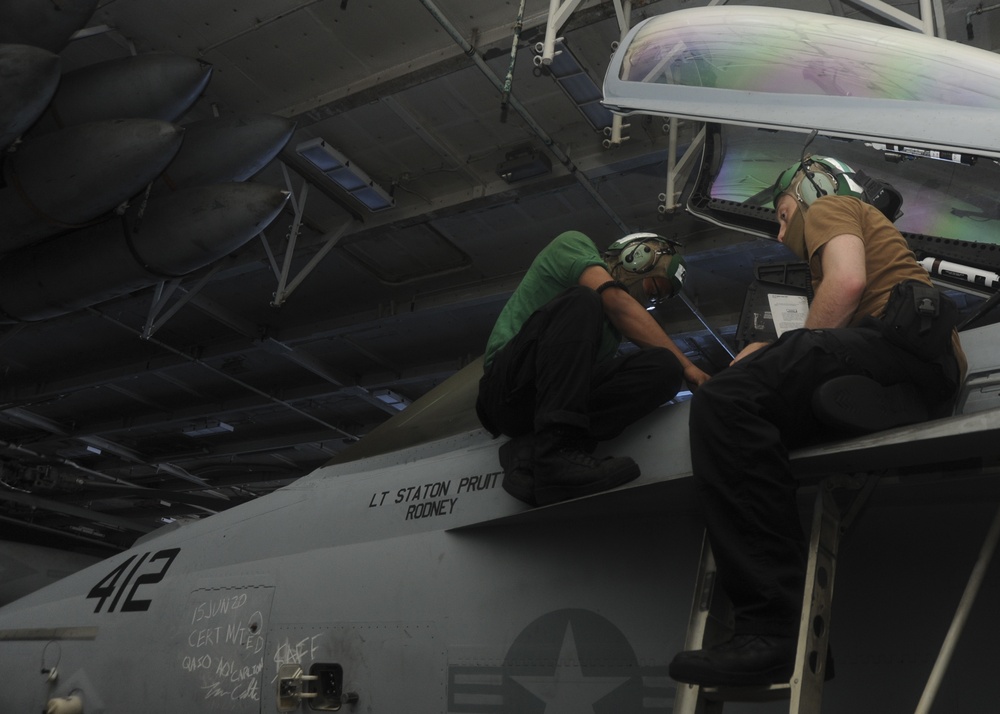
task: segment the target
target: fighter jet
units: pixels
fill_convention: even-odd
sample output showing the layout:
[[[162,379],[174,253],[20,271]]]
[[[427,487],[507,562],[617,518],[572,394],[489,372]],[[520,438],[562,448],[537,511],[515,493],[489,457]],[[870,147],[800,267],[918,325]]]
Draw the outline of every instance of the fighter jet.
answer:
[[[0,609],[0,711],[7,712],[379,712],[689,712],[690,696],[667,676],[667,664],[688,638],[690,611],[699,609],[703,592],[695,586],[703,531],[692,484],[685,398],[663,406],[597,452],[632,455],[643,471],[639,479],[619,489],[541,508],[530,508],[502,491],[497,441],[478,425],[472,407],[482,363],[476,361],[325,466],[276,492],[194,523],[150,534],[125,551]],[[999,328],[990,322],[997,265],[969,246],[986,244],[975,237],[937,245],[958,268],[937,276],[968,299],[963,339],[971,367],[954,415],[796,452],[793,462],[803,478],[803,503],[813,502],[819,477],[842,473],[878,475],[880,482],[847,537],[839,561],[833,635],[838,673],[823,691],[823,712],[905,711],[919,706],[920,684],[931,673],[967,576],[977,562],[977,536],[987,529],[995,509],[1000,405],[996,404]],[[712,221],[752,219],[743,229],[763,231],[772,219],[759,196],[776,173],[801,152],[805,134],[753,134],[708,130],[700,205]],[[892,182],[904,197],[924,199],[935,185],[940,206],[971,204],[968,191],[993,192],[991,146],[948,141],[954,126],[930,137],[895,136],[885,116],[877,131],[852,128],[849,162],[882,168],[885,152],[871,143],[981,156],[973,173],[942,184],[943,164],[915,153],[893,165]],[[993,607],[1000,585],[994,573],[965,611],[978,630],[954,636],[939,701],[948,710],[988,711],[1000,697],[995,640],[1000,618]],[[728,115],[691,113],[702,120],[743,124],[744,104],[731,104]],[[844,138],[836,117],[825,117],[816,146]],[[775,329],[773,317],[757,319],[750,300],[747,331]],[[613,99],[617,111],[670,111],[629,106],[623,91]],[[610,66],[616,77],[632,45],[625,41]],[[759,711],[758,705],[727,704],[726,712]],[[665,83],[641,94],[655,97],[677,88]],[[908,221],[929,220],[915,210]],[[917,248],[930,243],[912,233]],[[989,66],[1000,78],[1000,60]]]
[[[45,547],[22,543],[5,542],[0,545],[0,603],[5,604],[61,579],[74,572],[98,562],[101,558]]]

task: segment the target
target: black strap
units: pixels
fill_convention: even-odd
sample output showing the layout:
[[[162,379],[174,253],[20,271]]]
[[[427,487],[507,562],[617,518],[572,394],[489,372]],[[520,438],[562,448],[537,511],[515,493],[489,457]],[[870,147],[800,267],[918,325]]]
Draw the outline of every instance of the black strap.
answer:
[[[628,293],[628,289],[626,285],[620,281],[616,280],[609,280],[596,288],[596,293],[601,294],[606,290],[610,288],[617,288],[622,290]]]

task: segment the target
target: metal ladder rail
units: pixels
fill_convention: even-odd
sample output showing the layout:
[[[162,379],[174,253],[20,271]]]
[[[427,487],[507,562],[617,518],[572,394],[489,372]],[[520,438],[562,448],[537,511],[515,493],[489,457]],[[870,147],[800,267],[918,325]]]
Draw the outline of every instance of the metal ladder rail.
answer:
[[[717,571],[715,561],[706,531],[703,537],[699,566],[683,650],[695,650],[705,645],[724,640],[732,629],[732,611],[728,600],[721,591],[716,594],[715,585]],[[673,714],[721,714],[722,708],[721,702],[708,701],[703,697],[700,685],[683,684],[678,682],[674,701]]]
[[[792,676],[788,683],[754,687],[703,687],[679,684],[674,704],[674,714],[722,714],[724,701],[764,701],[789,698],[789,714],[819,714],[826,671],[836,559],[841,537],[862,507],[878,479],[874,475],[866,478],[832,476],[821,482],[814,505],[796,658]],[[717,643],[726,637],[731,629],[731,608],[721,592],[715,593],[715,561],[706,535],[703,542],[701,559],[684,649],[697,649]],[[833,496],[833,490],[840,487],[859,490],[847,513],[842,515]]]

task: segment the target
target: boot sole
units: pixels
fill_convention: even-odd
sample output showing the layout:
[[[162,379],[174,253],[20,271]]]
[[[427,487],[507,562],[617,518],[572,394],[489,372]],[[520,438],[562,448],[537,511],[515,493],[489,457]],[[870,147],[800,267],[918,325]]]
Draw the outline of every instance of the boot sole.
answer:
[[[710,687],[742,687],[765,686],[788,683],[794,672],[794,663],[786,663],[753,672],[728,671],[713,669],[705,664],[694,662],[671,662],[668,669],[669,676],[676,681],[688,684]],[[824,681],[829,681],[835,678],[835,667],[832,651],[828,649],[823,676]]]
[[[535,495],[533,477],[528,473],[520,470],[516,470],[504,475],[501,486],[508,494],[521,501],[529,505],[534,506],[538,505]]]
[[[597,493],[617,487],[636,479],[641,474],[637,464],[631,464],[630,468],[624,468],[608,475],[604,478],[596,481],[576,486],[556,485],[547,486],[539,485],[536,478],[534,496],[539,506],[549,505],[568,500]]]
[[[782,665],[754,672],[729,672],[705,669],[697,666],[687,667],[672,664],[669,669],[669,676],[676,681],[688,684],[710,687],[740,687],[761,686],[788,683],[793,673],[793,665]]]

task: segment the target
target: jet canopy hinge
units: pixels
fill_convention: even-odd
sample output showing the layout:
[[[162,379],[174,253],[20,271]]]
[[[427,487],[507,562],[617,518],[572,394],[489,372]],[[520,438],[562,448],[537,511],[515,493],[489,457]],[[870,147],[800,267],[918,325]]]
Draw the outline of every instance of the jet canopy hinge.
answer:
[[[339,711],[344,704],[355,704],[359,698],[356,692],[343,692],[343,669],[339,664],[313,663],[307,675],[299,664],[287,664],[279,667],[277,681],[277,708],[279,712],[291,712],[297,710],[306,701],[311,711]]]

